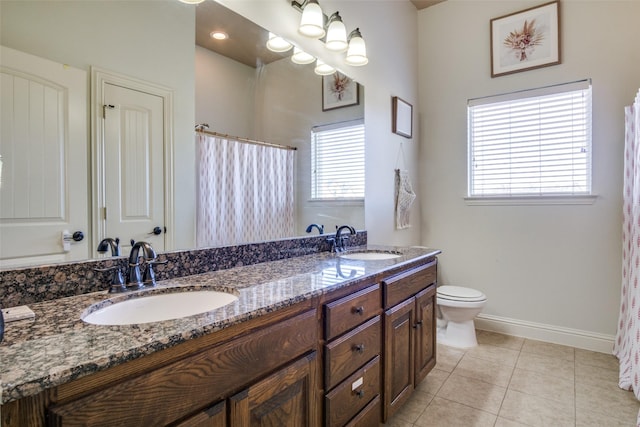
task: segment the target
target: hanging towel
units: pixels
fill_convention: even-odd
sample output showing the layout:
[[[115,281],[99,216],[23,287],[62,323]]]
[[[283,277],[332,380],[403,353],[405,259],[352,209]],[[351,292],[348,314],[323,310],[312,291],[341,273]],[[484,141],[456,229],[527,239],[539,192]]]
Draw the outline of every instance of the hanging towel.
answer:
[[[398,229],[403,229],[411,227],[410,222],[410,209],[416,197],[415,193],[413,192],[408,171],[397,169],[395,171],[395,195],[396,201],[395,205],[396,227]]]

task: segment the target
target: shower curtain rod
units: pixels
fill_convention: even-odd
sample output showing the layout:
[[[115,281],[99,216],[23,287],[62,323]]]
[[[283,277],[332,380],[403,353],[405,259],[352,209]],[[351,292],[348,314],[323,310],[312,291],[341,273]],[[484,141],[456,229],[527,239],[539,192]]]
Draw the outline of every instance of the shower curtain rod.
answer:
[[[297,147],[295,147],[256,140],[234,136],[213,131],[205,130],[209,126],[205,124],[196,125],[195,131],[214,136],[236,140],[247,143],[256,145],[265,146],[282,149],[291,150],[297,150]]]

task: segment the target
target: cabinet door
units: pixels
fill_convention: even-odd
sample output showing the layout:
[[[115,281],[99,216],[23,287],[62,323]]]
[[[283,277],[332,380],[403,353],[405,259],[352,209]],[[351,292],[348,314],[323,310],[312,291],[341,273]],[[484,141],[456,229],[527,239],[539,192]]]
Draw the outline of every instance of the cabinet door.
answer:
[[[182,422],[176,423],[174,427],[226,427],[226,406],[224,401],[223,401],[190,417]]]
[[[309,355],[291,364],[254,385],[237,394],[229,399],[230,411],[229,424],[234,427],[274,426],[283,427],[315,427],[318,419],[317,406],[316,378],[317,361],[315,351]]]
[[[417,386],[419,382],[423,380],[435,365],[436,361],[435,306],[435,299],[436,291],[435,284],[418,293],[415,297],[416,301],[416,324],[415,335],[416,341],[415,364],[415,377],[414,386]]]
[[[409,298],[385,312],[385,330],[384,369],[385,373],[383,418],[384,422],[397,411],[406,401],[414,390],[414,342],[415,310],[415,298]]]

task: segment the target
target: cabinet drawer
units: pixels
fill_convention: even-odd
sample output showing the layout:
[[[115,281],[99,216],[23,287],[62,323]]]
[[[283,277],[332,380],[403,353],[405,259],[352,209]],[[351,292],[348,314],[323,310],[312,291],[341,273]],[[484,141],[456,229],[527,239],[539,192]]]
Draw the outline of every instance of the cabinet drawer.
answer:
[[[387,309],[414,295],[431,284],[436,282],[437,272],[437,259],[429,263],[388,278],[382,281],[384,304],[384,308]]]
[[[347,379],[337,387],[326,395],[325,400],[326,424],[330,427],[339,426],[343,426],[364,408],[373,399],[380,394],[380,357],[377,356],[361,369]]]
[[[317,322],[315,309],[219,345],[139,376],[127,379],[120,383],[72,401],[54,406],[49,411],[51,425],[84,425],[88,424],[106,426],[136,425],[140,426],[168,424],[224,398],[231,392],[247,385],[259,377],[273,371],[287,361],[292,360],[317,346]]]
[[[374,357],[380,354],[381,338],[381,316],[376,316],[352,331],[332,341],[325,346],[325,389],[328,390],[332,388],[356,370]]]
[[[380,314],[381,302],[380,298],[379,285],[377,284],[327,304],[324,307],[325,323],[325,339],[330,340],[343,333],[351,329],[374,316]]]
[[[381,418],[381,400],[379,394],[359,413],[344,427],[364,427],[379,426]]]

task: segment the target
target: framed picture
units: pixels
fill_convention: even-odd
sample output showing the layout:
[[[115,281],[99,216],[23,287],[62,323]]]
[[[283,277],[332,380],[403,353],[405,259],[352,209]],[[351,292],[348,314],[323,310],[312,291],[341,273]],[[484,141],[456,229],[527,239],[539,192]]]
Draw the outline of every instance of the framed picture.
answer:
[[[349,77],[339,72],[336,72],[331,75],[322,77],[322,110],[325,111],[359,104],[359,85]]]
[[[392,99],[392,132],[407,138],[412,138],[412,105],[398,97],[393,96]]]
[[[490,20],[491,40],[491,76],[495,77],[522,71],[553,65],[560,64],[559,9],[559,2],[555,1]]]

